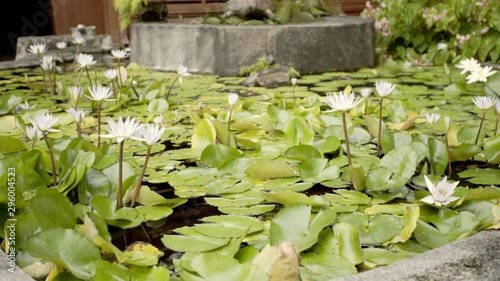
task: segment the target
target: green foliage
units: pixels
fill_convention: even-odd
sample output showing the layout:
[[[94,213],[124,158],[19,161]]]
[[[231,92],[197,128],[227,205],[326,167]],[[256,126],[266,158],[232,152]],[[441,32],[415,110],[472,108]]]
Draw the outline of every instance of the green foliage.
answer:
[[[119,17],[119,24],[122,31],[126,29],[131,23],[132,17],[137,14],[142,6],[147,5],[147,0],[113,0],[113,6],[118,13]]]
[[[272,0],[275,14],[270,18],[255,18],[249,17],[247,18],[233,15],[225,19],[221,14],[207,13],[201,19],[201,23],[207,24],[247,25],[276,24],[306,23],[320,20],[324,16],[344,14],[338,1],[310,0],[299,0],[295,1],[289,0]]]
[[[246,67],[242,67],[240,70],[240,76],[246,76],[257,72],[262,70],[277,69],[281,66],[280,65],[273,62],[273,59],[265,56],[259,58],[255,64]]]
[[[431,62],[437,64],[453,61],[457,56],[469,58],[474,57],[481,61],[487,61],[498,62],[500,58],[500,18],[498,14],[500,10],[500,2],[496,0],[473,1],[467,0],[424,0],[420,1],[406,0],[393,1],[389,0],[374,0],[361,14],[361,16],[373,18],[375,23],[377,47],[382,52],[394,57],[415,62]]]

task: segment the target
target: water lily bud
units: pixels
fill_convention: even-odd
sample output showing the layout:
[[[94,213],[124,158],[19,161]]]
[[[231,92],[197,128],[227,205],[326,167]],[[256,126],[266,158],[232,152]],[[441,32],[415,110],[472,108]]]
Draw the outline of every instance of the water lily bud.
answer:
[[[448,132],[450,128],[450,118],[449,116],[445,116],[444,118],[445,124],[445,128],[446,132]]]
[[[234,93],[229,93],[228,96],[228,101],[231,106],[232,106],[236,103],[239,98],[239,95]]]

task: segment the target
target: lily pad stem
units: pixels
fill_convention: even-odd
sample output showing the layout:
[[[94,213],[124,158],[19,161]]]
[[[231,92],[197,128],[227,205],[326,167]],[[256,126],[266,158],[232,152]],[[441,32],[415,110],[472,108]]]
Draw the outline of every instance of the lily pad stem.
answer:
[[[118,75],[118,83],[119,89],[121,89],[123,85],[122,77],[121,72],[121,68],[120,70],[121,66],[120,59],[117,59],[117,63]]]
[[[44,134],[44,137],[43,137],[47,146],[47,147],[50,157],[52,169],[52,177],[53,185],[54,189],[57,185],[56,170],[56,168],[55,159],[53,153],[53,151],[49,143],[48,138],[46,134]]]
[[[93,85],[92,80],[89,73],[88,67],[84,68],[86,69],[87,76],[90,84],[90,87],[93,88]]]
[[[382,112],[383,98],[380,98],[379,105],[379,122],[378,131],[377,152],[377,156],[380,156],[381,138],[381,134],[382,120]]]
[[[231,119],[232,115],[233,108],[232,105],[229,113],[228,123],[227,128],[229,132],[230,130]]]
[[[448,139],[448,133],[446,132],[444,136],[447,153],[448,159],[448,175],[451,176],[452,172],[451,160],[449,144]]]
[[[352,168],[352,163],[350,149],[349,141],[348,136],[346,118],[346,113],[344,112],[342,112],[343,127],[345,140],[346,142],[346,149],[348,161],[349,168]]]
[[[168,101],[168,98],[174,85],[178,79],[179,77],[179,76],[178,74],[170,86],[165,99]]]
[[[48,76],[50,91],[51,95],[55,95],[54,90],[54,89],[53,85],[50,71],[48,71],[47,76]]]
[[[81,78],[82,73],[83,69],[81,67],[77,78],[74,85],[76,87],[78,84]]]
[[[81,137],[81,124],[80,122],[76,122],[76,126],[77,132],[78,137]]]
[[[500,115],[497,115],[495,124],[494,135],[492,136],[496,136],[497,134],[498,128],[500,117]]]
[[[117,200],[117,208],[119,209],[123,207],[123,194],[122,196],[123,190],[123,184],[122,180],[123,174],[123,154],[124,140],[120,142],[119,147],[119,162],[118,181]]]
[[[480,134],[484,121],[486,113],[486,110],[483,110],[483,113],[481,121],[479,127],[476,137],[475,141],[475,145],[478,145],[479,138]]]
[[[98,113],[97,111],[98,117],[98,130],[97,143],[97,147],[100,148],[101,138],[100,140],[101,130],[101,101],[99,101],[97,102],[98,106]]]
[[[151,146],[148,145],[147,147],[147,151],[144,165],[141,172],[140,176],[138,180],[137,185],[131,200],[131,204],[130,207],[134,207],[137,198],[141,187],[143,178],[145,174],[146,169],[148,164],[149,158],[150,158]]]

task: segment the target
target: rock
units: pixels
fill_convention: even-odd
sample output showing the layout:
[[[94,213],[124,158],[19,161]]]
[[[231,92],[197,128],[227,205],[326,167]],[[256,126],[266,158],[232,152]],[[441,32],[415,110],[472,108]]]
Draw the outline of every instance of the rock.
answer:
[[[269,88],[276,88],[282,86],[286,86],[290,84],[290,79],[288,75],[288,68],[284,67],[279,68],[262,70],[251,74],[240,84],[249,87],[259,86]]]
[[[259,73],[254,73],[250,75],[240,84],[242,85],[250,87],[254,87],[255,86],[257,82],[257,78],[259,77]]]
[[[281,86],[285,86],[290,84],[290,80],[287,73],[286,72],[278,71],[280,72],[275,72],[267,73],[260,75],[257,79],[257,84],[260,86],[268,88],[276,88]]]

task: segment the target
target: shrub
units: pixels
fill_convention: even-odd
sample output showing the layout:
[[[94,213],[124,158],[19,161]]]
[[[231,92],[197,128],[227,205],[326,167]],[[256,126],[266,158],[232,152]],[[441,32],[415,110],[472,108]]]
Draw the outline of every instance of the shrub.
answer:
[[[498,62],[500,54],[500,1],[496,0],[377,0],[366,2],[366,8],[361,12],[361,17],[372,17],[375,21],[377,47],[383,52],[396,58],[407,59],[420,62],[432,62],[438,64],[458,60],[464,57],[473,57],[483,62],[487,61]]]

